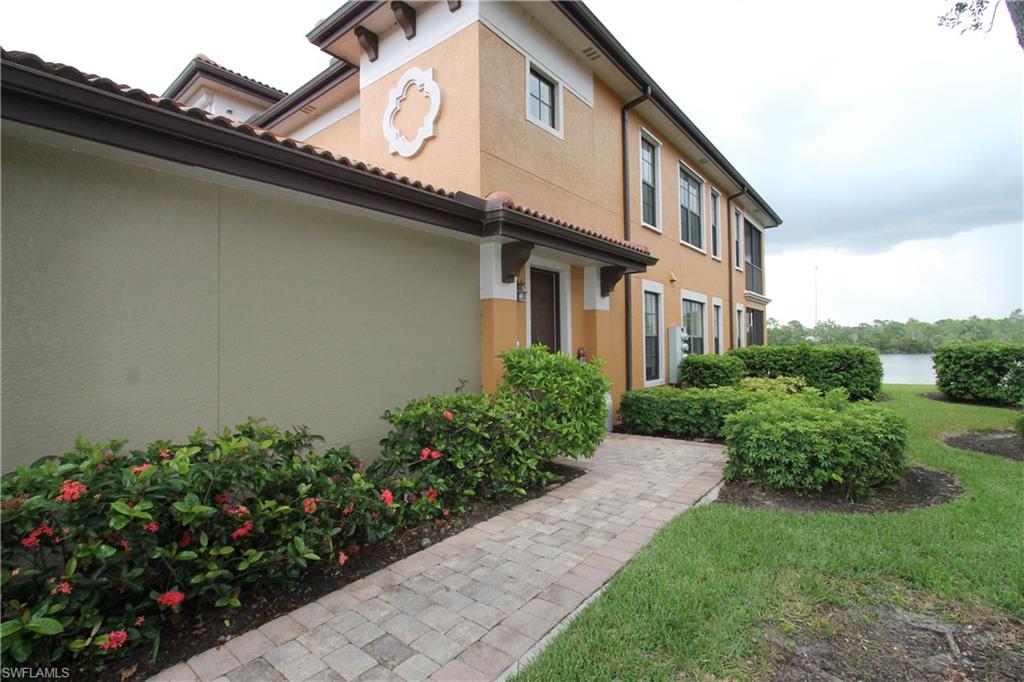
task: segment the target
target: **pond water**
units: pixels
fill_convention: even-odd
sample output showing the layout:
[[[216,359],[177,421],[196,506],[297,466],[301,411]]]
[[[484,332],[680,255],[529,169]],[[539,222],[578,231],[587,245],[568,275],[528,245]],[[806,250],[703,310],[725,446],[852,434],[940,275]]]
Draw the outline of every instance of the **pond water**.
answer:
[[[883,383],[900,384],[925,384],[934,385],[936,380],[932,364],[932,354],[881,354],[880,358],[883,365]]]

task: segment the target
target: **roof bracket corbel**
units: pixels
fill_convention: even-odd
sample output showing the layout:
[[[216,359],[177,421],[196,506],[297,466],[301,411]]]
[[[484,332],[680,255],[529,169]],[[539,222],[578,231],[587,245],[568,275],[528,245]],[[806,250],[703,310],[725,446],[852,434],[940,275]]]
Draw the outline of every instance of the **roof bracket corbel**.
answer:
[[[416,36],[416,10],[411,6],[401,0],[392,0],[391,7],[397,22],[404,32],[406,39],[410,40]]]
[[[531,243],[519,241],[502,243],[501,255],[502,282],[507,284],[514,282],[516,277],[528,260],[534,245]]]
[[[447,0],[447,4],[450,12],[454,12],[461,8],[461,0]]]
[[[618,266],[605,266],[600,269],[600,291],[602,297],[608,297],[611,293],[616,285],[625,274],[625,268]]]
[[[357,26],[354,30],[357,39],[362,50],[370,62],[375,62],[379,56],[379,42],[377,34],[363,26]]]

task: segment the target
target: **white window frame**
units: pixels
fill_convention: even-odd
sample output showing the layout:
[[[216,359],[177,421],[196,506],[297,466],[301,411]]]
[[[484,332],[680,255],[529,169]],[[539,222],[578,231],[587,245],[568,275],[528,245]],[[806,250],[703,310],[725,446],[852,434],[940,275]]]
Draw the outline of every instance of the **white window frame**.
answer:
[[[760,233],[760,237],[761,253],[760,252],[762,278],[764,277],[766,248],[765,241],[765,229],[760,226],[756,221],[744,215],[744,219],[752,225],[752,227]],[[745,272],[746,252],[745,225],[741,240],[743,244],[743,263]],[[746,278],[744,278],[744,290],[746,294],[752,294],[755,296],[764,296],[764,292],[754,292],[746,288]]]
[[[709,313],[708,296],[702,293],[683,289],[680,292],[680,325],[683,326],[685,319],[685,306],[684,302],[689,301],[695,303],[699,303],[703,305],[703,313],[704,321],[703,330],[704,350],[702,354],[710,354],[708,341],[709,319]]]
[[[564,98],[563,94],[564,84],[548,70],[536,61],[530,58],[525,58],[525,114],[527,120],[557,138],[564,140]],[[534,117],[530,109],[530,85],[531,71],[537,72],[554,85],[553,102],[554,109],[555,127],[548,126],[547,122]]]
[[[664,313],[664,284],[648,280],[641,280],[641,315],[642,361],[642,370],[644,374],[644,387],[647,388],[664,385],[665,381],[666,351],[665,334],[666,327]],[[644,306],[647,292],[658,294],[659,307],[658,318],[659,374],[656,380],[646,380],[646,340],[643,333],[645,311]]]
[[[738,332],[733,334],[733,338],[740,344],[736,347],[746,347],[746,327],[745,306],[742,304],[736,304],[736,308],[735,311],[739,319],[738,328],[739,326]]]
[[[721,212],[721,193],[713,187],[710,190],[709,214],[710,232],[711,237],[709,250],[712,258],[721,262],[722,239],[721,222],[722,215]],[[715,239],[717,235],[718,251],[717,254],[714,249]],[[716,212],[718,215],[718,221],[716,226],[714,218]]]
[[[679,177],[677,181],[678,205],[680,210],[679,223],[680,236],[679,243],[707,256],[708,231],[707,226],[708,222],[705,209],[706,202],[704,198],[705,190],[708,185],[706,178],[682,160],[679,160]],[[682,239],[682,202],[681,178],[684,171],[699,181],[698,199],[700,203],[700,230],[704,247],[699,247]]]
[[[559,273],[559,316],[561,344],[561,348],[554,350],[569,355],[573,355],[572,334],[571,303],[571,266],[566,263],[531,256],[526,265],[527,292],[526,307],[526,338],[527,346],[532,346],[532,267]]]
[[[744,240],[742,219],[746,216],[740,209],[736,208],[733,214],[733,244],[735,253],[733,266],[736,271],[743,272],[744,270],[743,265],[744,261],[743,256],[743,242]]]
[[[663,222],[662,200],[661,157],[662,142],[642,126],[639,128],[638,165],[639,208],[641,226],[661,234]],[[643,144],[645,140],[654,146],[655,216],[657,221],[656,225],[648,223],[644,220],[643,209]]]
[[[724,320],[723,299],[713,296],[712,301],[711,324],[713,328],[712,347],[711,353],[714,353],[713,347],[715,339],[717,339],[719,349],[718,354],[722,356],[725,352],[724,325]],[[714,314],[717,309],[718,317],[717,322]]]

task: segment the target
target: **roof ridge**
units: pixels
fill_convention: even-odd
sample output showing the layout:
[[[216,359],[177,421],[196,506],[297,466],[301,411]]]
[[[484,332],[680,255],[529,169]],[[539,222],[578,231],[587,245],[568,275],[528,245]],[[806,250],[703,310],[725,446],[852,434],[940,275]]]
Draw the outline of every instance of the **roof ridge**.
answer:
[[[210,66],[229,73],[258,85],[268,88],[285,96],[289,94],[288,92],[251,77],[229,68],[214,60],[203,53],[198,53],[193,57],[193,61],[198,61]]]

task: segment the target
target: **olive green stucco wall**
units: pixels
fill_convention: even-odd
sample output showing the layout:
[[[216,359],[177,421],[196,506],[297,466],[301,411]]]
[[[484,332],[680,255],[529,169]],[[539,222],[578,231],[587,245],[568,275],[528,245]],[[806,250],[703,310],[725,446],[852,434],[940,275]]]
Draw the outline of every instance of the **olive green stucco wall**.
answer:
[[[360,454],[372,456],[386,427],[378,418],[383,410],[425,393],[450,391],[462,377],[474,388],[480,383],[479,252],[475,244],[279,198],[24,140],[4,133],[2,151],[2,469],[68,450],[76,433],[94,440],[125,435],[137,446],[156,438],[182,439],[198,425],[210,430],[260,415],[283,426],[304,424],[333,443],[352,443]]]

